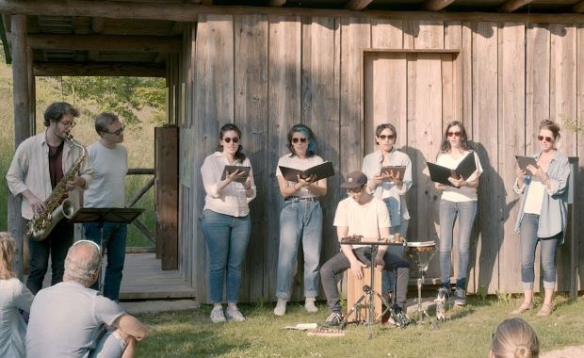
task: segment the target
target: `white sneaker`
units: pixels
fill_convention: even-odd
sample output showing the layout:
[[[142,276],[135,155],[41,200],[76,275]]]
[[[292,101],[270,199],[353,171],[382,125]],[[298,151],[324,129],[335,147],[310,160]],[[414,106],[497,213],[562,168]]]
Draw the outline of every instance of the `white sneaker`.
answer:
[[[222,307],[215,307],[211,312],[210,317],[213,323],[221,323],[226,321],[226,320]]]
[[[227,318],[227,320],[231,320],[237,322],[241,322],[245,321],[245,317],[242,314],[237,308],[233,308],[233,309],[228,307],[225,312],[225,314]]]
[[[287,300],[280,298],[279,298],[276,306],[274,310],[274,314],[277,316],[284,316],[286,312]]]
[[[305,307],[306,311],[310,313],[314,313],[318,312],[318,308],[315,304],[315,298],[313,297],[307,297],[305,300]]]

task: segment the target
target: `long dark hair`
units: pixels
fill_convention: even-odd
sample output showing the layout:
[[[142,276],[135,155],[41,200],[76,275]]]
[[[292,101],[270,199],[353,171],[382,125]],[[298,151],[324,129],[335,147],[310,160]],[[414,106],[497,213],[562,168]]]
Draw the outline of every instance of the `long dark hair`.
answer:
[[[311,157],[315,155],[316,145],[316,140],[315,136],[313,132],[307,125],[303,124],[297,124],[292,127],[288,133],[287,138],[288,141],[287,146],[290,151],[293,155],[297,155],[292,144],[292,138],[294,133],[299,132],[305,135],[308,141],[308,146],[307,150],[306,157]]]
[[[237,134],[241,142],[242,135],[241,131],[236,125],[231,123],[227,123],[221,127],[219,135],[220,140],[222,140],[225,133],[229,131],[235,131]],[[246,159],[245,155],[242,151],[242,146],[243,145],[239,144],[238,149],[235,154],[234,156],[235,160],[241,163]],[[223,145],[219,144],[216,150],[220,152],[223,152]]]
[[[461,148],[466,151],[473,150],[469,143],[467,133],[464,126],[462,122],[458,121],[451,121],[447,126],[444,132],[443,136],[443,140],[440,149],[440,153],[447,153],[451,148],[450,142],[448,140],[448,133],[449,129],[455,126],[459,126],[461,131]]]

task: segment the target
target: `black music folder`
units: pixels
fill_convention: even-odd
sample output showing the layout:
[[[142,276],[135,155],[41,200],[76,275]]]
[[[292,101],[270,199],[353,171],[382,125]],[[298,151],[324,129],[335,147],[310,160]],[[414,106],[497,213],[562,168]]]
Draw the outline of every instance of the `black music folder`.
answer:
[[[304,171],[282,166],[279,167],[281,172],[283,176],[287,181],[296,182],[298,181],[298,176],[303,179],[306,179],[313,175],[316,175],[315,181],[333,176],[336,175],[335,174],[332,162],[326,161],[322,163],[305,170]]]
[[[457,179],[459,178],[468,179],[477,169],[475,159],[474,152],[470,152],[459,164],[456,169],[450,169],[433,163],[427,162],[430,174],[431,181],[439,183],[450,186],[454,186],[448,180],[449,176]]]
[[[538,167],[536,159],[532,157],[522,156],[515,155],[516,161],[519,166],[521,170],[525,171],[527,175],[531,176],[531,174],[527,169],[527,165],[531,165],[537,168]]]
[[[241,183],[245,182],[249,174],[251,167],[247,166],[226,165],[222,174],[221,179],[221,180],[225,180],[226,177],[228,173],[232,173],[236,171],[237,170],[244,171],[245,175],[242,177],[235,180],[233,181]]]
[[[389,175],[398,176],[400,180],[403,180],[405,174],[406,166],[383,166],[381,169],[380,173],[382,176],[385,172]],[[391,179],[389,178],[383,178],[383,181],[391,181]]]
[[[75,214],[68,220],[73,223],[96,222],[102,223],[105,222],[129,224],[141,214],[146,209],[138,208],[82,208],[75,212]]]

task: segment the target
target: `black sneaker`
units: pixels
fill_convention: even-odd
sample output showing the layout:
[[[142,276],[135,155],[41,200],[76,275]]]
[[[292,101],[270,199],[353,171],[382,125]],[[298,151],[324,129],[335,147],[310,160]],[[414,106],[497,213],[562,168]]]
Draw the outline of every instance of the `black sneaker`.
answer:
[[[342,324],[343,320],[343,319],[342,315],[338,312],[332,312],[327,318],[325,322],[325,325],[328,326],[338,326]]]
[[[392,317],[389,319],[389,323],[390,323],[398,327],[404,328],[409,325],[411,321],[404,311],[400,308],[394,308],[394,312]]]
[[[456,290],[454,296],[454,303],[455,305],[464,306],[466,305],[466,293],[464,289],[460,288],[456,288]]]
[[[435,299],[436,305],[436,316],[438,321],[445,321],[446,319],[445,313],[446,311],[446,301],[448,297],[448,290],[445,288],[439,288],[437,298]]]

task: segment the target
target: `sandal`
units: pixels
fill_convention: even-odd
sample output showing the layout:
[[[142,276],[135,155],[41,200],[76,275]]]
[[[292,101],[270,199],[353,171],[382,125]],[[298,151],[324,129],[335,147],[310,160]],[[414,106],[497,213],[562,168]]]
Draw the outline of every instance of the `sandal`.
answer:
[[[543,304],[541,309],[539,311],[536,316],[539,317],[545,317],[550,316],[553,311],[553,306],[550,304]]]
[[[531,303],[529,303],[523,302],[520,307],[519,307],[510,313],[517,315],[525,313],[525,312],[530,310],[533,308],[533,304]]]

